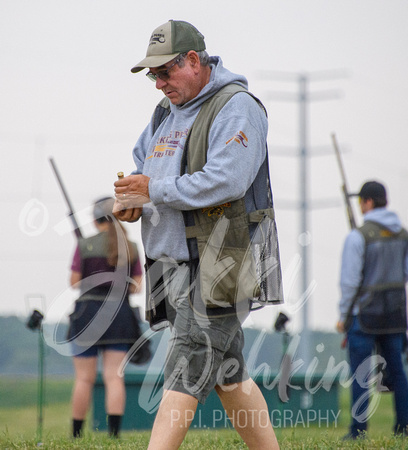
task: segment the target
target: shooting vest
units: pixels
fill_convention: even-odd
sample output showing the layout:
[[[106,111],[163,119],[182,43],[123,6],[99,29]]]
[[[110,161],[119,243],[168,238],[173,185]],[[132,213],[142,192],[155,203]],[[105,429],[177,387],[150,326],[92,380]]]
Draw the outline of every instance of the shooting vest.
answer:
[[[394,233],[377,223],[368,221],[359,229],[365,240],[365,260],[363,270],[363,280],[358,300],[359,308],[359,319],[362,330],[368,333],[383,334],[405,332],[407,327],[405,280],[405,258],[408,251],[408,233],[404,228],[399,233]]]
[[[78,301],[93,300],[105,300],[112,288],[112,278],[111,274],[117,270],[117,268],[108,264],[107,260],[108,252],[107,240],[108,240],[107,232],[101,232],[93,236],[79,239],[78,243],[81,260],[81,270],[82,278],[80,288],[81,295]],[[129,242],[133,250],[133,259],[132,264],[136,263],[138,256],[137,247],[135,243]],[[96,285],[92,276],[99,273],[99,281]],[[107,280],[104,282],[104,277]]]
[[[269,177],[268,156],[266,151],[266,157],[252,185],[243,198],[223,204],[195,210],[183,212],[186,228],[186,236],[191,261],[199,257],[199,281],[201,298],[206,308],[228,307],[248,298],[262,304],[283,302],[283,292],[278,242]],[[203,104],[187,136],[181,163],[180,175],[202,171],[207,159],[209,133],[213,122],[221,109],[237,92],[244,92],[250,95],[263,107],[259,100],[242,87],[231,83],[223,88]],[[169,100],[165,97],[156,108],[153,118],[153,132],[170,112]],[[245,206],[246,195],[251,195],[256,206],[260,208],[248,213]]]

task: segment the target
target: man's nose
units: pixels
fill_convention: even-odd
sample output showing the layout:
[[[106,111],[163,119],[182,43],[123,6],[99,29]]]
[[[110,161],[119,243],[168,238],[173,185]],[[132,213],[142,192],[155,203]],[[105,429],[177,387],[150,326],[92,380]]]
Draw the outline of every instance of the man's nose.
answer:
[[[167,83],[167,82],[158,77],[156,79],[156,89],[161,90]]]

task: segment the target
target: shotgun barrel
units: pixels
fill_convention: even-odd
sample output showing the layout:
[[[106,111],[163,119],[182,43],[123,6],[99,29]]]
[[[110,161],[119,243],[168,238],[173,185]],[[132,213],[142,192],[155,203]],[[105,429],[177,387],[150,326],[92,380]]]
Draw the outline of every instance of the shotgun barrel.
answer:
[[[335,134],[333,132],[332,136],[332,140],[338,163],[342,180],[342,189],[346,207],[347,214],[349,222],[350,228],[352,229],[356,228],[356,223],[353,209],[350,200],[350,196],[346,178],[344,169],[339,148],[337,142]]]
[[[69,210],[69,216],[74,226],[74,232],[77,238],[78,239],[83,237],[81,230],[78,223],[77,223],[71,202],[59,172],[54,159],[50,156],[49,160],[55,175],[60,188]]]

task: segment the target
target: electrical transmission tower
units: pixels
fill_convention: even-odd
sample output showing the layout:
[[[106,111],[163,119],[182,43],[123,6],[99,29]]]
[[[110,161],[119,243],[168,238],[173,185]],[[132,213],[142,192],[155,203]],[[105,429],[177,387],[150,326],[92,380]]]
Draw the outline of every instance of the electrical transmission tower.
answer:
[[[299,141],[298,147],[299,169],[299,201],[297,205],[300,215],[299,219],[300,253],[302,261],[301,290],[304,296],[309,290],[310,282],[310,276],[309,245],[305,240],[309,233],[309,226],[308,222],[311,205],[309,191],[308,160],[310,155],[308,126],[309,122],[308,107],[311,101],[327,100],[340,97],[340,91],[336,90],[328,90],[316,92],[309,92],[309,84],[313,81],[320,81],[345,77],[347,73],[343,70],[338,70],[334,71],[322,71],[311,73],[262,72],[261,77],[269,80],[295,82],[298,84],[298,93],[280,92],[267,91],[266,100],[285,101],[294,101],[298,103],[299,111],[299,129],[298,133]],[[306,363],[310,361],[309,352],[310,348],[309,339],[309,308],[308,301],[305,301],[302,309],[302,319],[303,337],[300,350],[302,357]]]

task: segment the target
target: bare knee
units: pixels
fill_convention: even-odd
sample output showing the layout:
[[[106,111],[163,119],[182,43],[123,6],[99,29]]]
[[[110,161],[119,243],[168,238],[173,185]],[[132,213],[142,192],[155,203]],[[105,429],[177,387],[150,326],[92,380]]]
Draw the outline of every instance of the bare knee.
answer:
[[[96,379],[96,368],[94,360],[88,360],[84,358],[74,358],[75,374],[76,381],[84,384],[93,385]]]
[[[93,386],[95,383],[95,378],[93,375],[89,374],[78,374],[76,378],[77,383],[83,384],[84,385]]]

